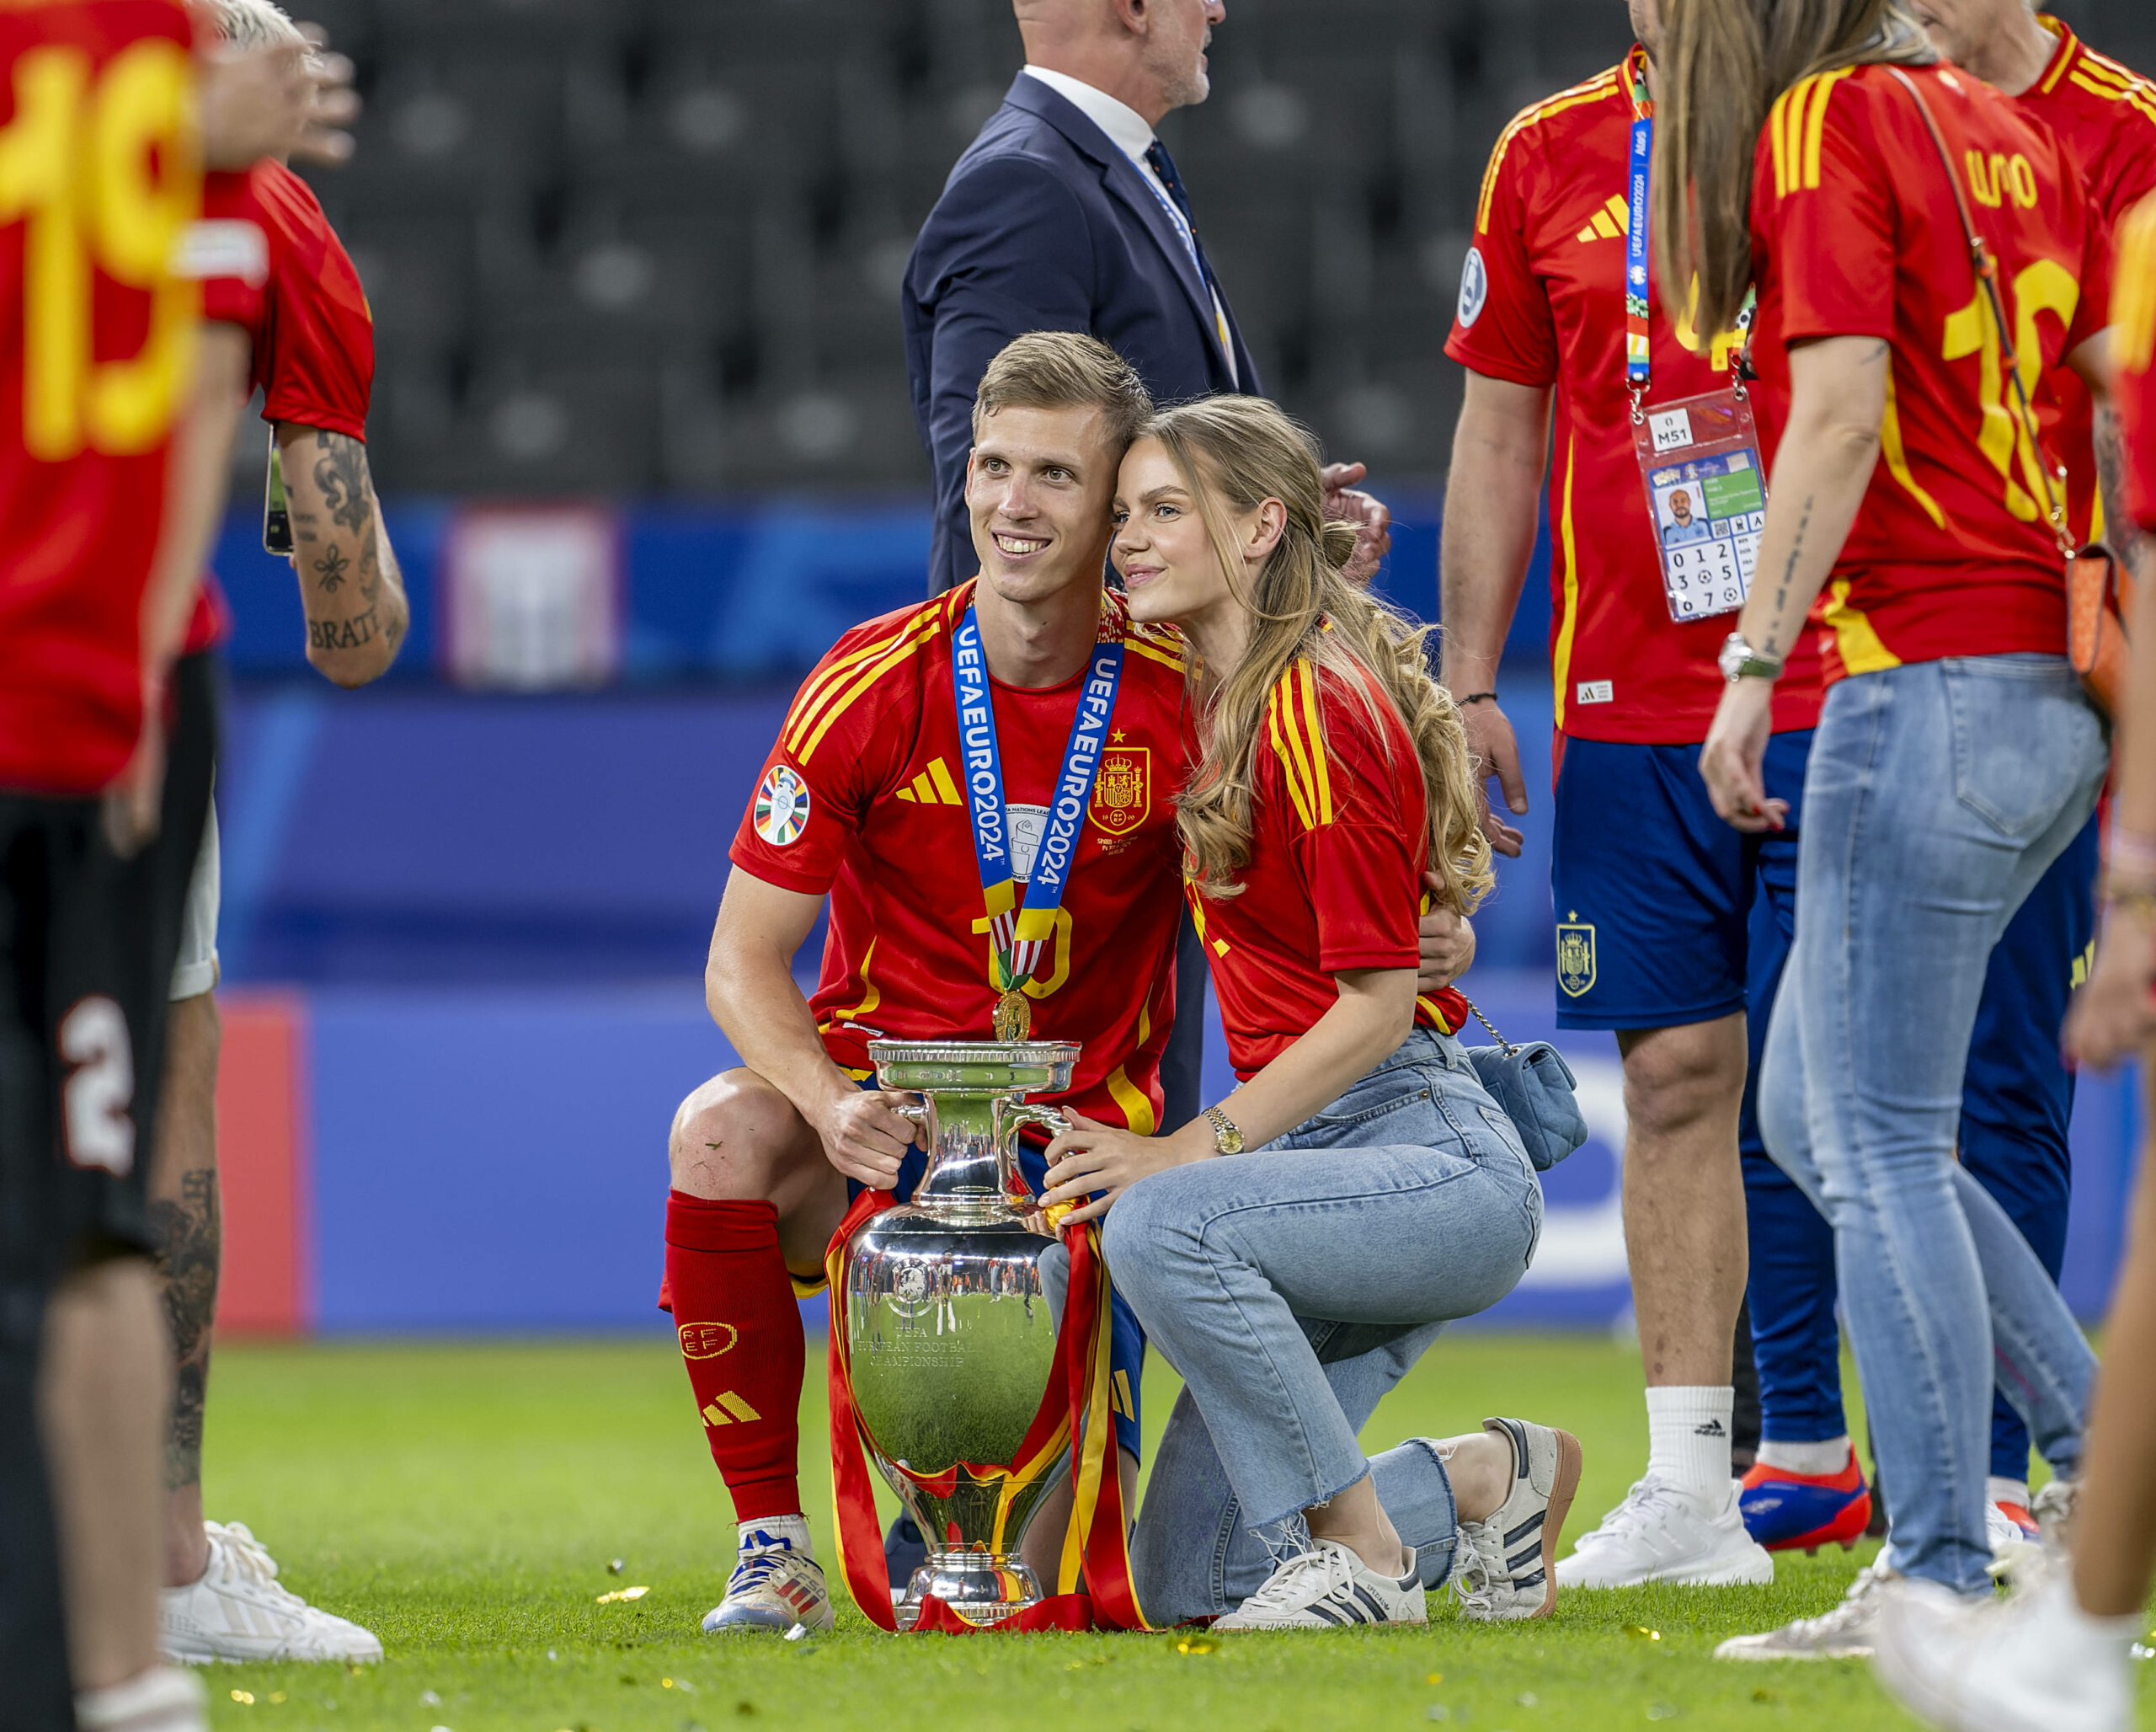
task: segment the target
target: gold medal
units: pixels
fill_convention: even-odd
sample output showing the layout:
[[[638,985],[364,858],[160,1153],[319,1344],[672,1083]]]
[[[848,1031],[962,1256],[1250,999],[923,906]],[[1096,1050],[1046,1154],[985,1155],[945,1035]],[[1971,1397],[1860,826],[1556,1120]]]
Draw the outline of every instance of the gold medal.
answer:
[[[993,1019],[993,1032],[997,1041],[1007,1043],[1027,1041],[1030,1037],[1032,1017],[1029,1003],[1022,990],[1011,989],[1003,992],[995,1004]]]

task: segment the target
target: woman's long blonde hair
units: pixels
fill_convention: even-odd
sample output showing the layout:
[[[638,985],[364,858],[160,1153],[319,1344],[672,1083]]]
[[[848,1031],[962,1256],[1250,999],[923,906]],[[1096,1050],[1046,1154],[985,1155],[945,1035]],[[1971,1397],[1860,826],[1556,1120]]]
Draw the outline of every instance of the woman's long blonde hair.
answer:
[[[1319,458],[1313,438],[1268,400],[1228,394],[1158,412],[1138,435],[1160,441],[1190,489],[1230,590],[1251,614],[1247,652],[1203,704],[1203,756],[1177,806],[1190,872],[1207,895],[1232,896],[1251,850],[1253,790],[1268,698],[1299,657],[1342,674],[1374,710],[1381,701],[1406,729],[1420,760],[1428,821],[1427,863],[1444,886],[1439,905],[1470,913],[1492,886],[1490,847],[1479,826],[1470,753],[1456,705],[1428,672],[1424,648],[1430,628],[1416,625],[1342,575],[1356,542],[1353,526],[1324,521]],[[1268,499],[1283,504],[1287,519],[1280,539],[1253,577],[1246,577],[1228,514],[1250,512]],[[1357,671],[1374,676],[1376,693]],[[1191,678],[1202,677],[1193,656]]]
[[[1937,57],[1902,0],[1662,0],[1662,41],[1657,65],[1657,136],[1652,174],[1652,227],[1665,304],[1684,298],[1668,286],[1698,278],[1697,331],[1713,334],[1732,328],[1753,281],[1749,212],[1756,147],[1770,110],[1785,92],[1811,74],[1864,63],[1929,63]]]

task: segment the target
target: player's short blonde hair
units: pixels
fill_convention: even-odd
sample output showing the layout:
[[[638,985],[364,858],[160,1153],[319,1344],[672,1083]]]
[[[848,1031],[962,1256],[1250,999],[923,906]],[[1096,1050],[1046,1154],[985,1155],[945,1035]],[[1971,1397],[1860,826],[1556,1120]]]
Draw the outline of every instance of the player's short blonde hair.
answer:
[[[200,0],[221,39],[243,49],[276,46],[307,46],[307,42],[291,18],[271,0]]]
[[[987,417],[1007,408],[1054,409],[1092,407],[1100,409],[1107,421],[1110,437],[1118,452],[1126,448],[1154,411],[1150,396],[1135,369],[1108,345],[1087,334],[1065,332],[1033,332],[1016,338],[991,360],[979,387],[973,412],[973,428],[977,441]]]

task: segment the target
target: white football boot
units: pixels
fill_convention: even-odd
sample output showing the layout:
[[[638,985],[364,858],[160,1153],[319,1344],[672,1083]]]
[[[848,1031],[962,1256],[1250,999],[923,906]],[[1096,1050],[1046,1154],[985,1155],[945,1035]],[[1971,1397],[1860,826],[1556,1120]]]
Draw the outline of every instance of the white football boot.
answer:
[[[1928,1582],[1899,1582],[1886,1594],[1878,1622],[1875,1669],[1886,1690],[1929,1725],[1956,1732],[2131,1732],[2134,1721],[2131,1647],[2139,1619],[2095,1620],[2079,1612],[2064,1573],[2054,1573],[2033,1590],[2002,1602],[1988,1596],[1967,1600]]]
[[[722,1601],[702,1622],[706,1633],[730,1629],[767,1629],[785,1633],[798,1623],[813,1631],[828,1631],[835,1627],[835,1614],[824,1574],[814,1560],[783,1536],[751,1526],[743,1532],[739,1553]]]
[[[1575,1495],[1582,1464],[1582,1446],[1570,1433],[1513,1419],[1486,1419],[1484,1426],[1511,1444],[1514,1457],[1513,1481],[1503,1505],[1482,1521],[1460,1524],[1465,1553],[1449,1581],[1466,1620],[1482,1622],[1516,1621],[1546,1617],[1555,1606],[1558,1585],[1554,1562],[1563,1523]],[[1434,1440],[1420,1440],[1434,1451]]]
[[[375,1662],[382,1660],[383,1649],[377,1637],[357,1624],[314,1607],[277,1582],[278,1565],[244,1524],[207,1521],[209,1561],[202,1576],[193,1584],[162,1591],[159,1610],[159,1649],[165,1659],[188,1663],[272,1660]]]
[[[1396,1624],[1421,1625],[1427,1623],[1426,1594],[1411,1555],[1406,1573],[1398,1580],[1369,1569],[1348,1547],[1330,1539],[1315,1539],[1310,1550],[1286,1561],[1233,1613],[1213,1625],[1214,1632],[1322,1628],[1358,1625]]]
[[[1689,1585],[1766,1585],[1774,1581],[1773,1558],[1746,1532],[1739,1501],[1741,1483],[1732,1478],[1718,1499],[1707,1499],[1649,1473],[1631,1487],[1625,1499],[1557,1565],[1557,1584],[1564,1589],[1626,1587],[1657,1582]]]
[[[1730,1660],[1845,1660],[1869,1658],[1874,1651],[1879,1618],[1887,1585],[1899,1580],[1875,1564],[1861,1569],[1841,1602],[1818,1617],[1795,1621],[1772,1631],[1729,1638],[1716,1647],[1714,1658]]]

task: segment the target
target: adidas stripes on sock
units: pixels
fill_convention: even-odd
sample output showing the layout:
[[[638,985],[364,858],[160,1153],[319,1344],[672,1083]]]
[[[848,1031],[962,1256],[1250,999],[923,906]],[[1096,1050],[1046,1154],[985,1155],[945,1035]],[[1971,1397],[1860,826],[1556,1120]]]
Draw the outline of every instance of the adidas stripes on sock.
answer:
[[[1734,1387],[1726,1385],[1649,1387],[1646,1392],[1650,1427],[1649,1473],[1717,1503],[1726,1495],[1732,1478],[1731,1450]]]

